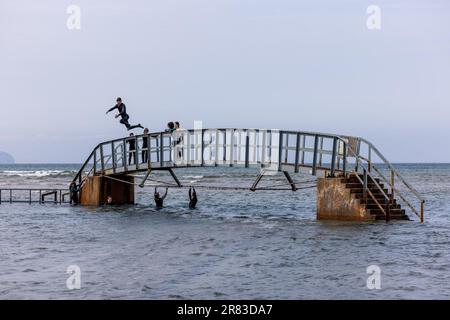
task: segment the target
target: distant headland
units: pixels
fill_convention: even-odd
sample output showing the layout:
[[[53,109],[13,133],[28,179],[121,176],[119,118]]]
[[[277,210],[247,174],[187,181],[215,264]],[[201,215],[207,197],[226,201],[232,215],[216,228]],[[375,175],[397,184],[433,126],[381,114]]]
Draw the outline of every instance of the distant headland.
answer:
[[[13,156],[5,152],[1,151],[0,152],[0,164],[14,164],[15,162]]]

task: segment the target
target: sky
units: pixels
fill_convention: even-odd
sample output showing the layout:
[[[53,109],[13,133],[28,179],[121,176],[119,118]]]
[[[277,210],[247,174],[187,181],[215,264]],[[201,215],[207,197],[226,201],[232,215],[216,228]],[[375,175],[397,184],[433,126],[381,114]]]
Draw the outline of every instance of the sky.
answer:
[[[184,128],[192,128],[195,120],[202,120],[204,127],[270,128],[312,131],[361,136],[374,143],[391,162],[450,162],[450,1],[446,0],[204,0],[70,0],[0,0],[0,150],[10,153],[20,163],[81,163],[98,142],[128,135],[113,114],[104,115],[118,96],[123,97],[132,124],[139,122],[153,131],[163,131],[167,122],[179,120]],[[366,11],[371,4],[380,7],[381,29],[369,29],[365,23],[370,16]],[[80,7],[80,29],[69,29],[67,25],[69,4]]]

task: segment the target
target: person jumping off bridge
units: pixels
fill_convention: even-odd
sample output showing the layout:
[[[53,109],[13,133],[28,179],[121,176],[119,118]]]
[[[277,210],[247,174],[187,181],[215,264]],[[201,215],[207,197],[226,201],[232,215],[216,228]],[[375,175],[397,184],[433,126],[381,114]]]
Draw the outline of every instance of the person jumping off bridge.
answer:
[[[144,127],[140,125],[142,124],[134,125],[130,125],[128,121],[129,120],[129,116],[126,112],[126,106],[122,101],[122,100],[119,96],[116,100],[116,105],[109,109],[106,113],[107,114],[115,109],[118,109],[119,113],[114,118],[118,118],[120,115],[121,117],[120,123],[124,124],[126,127],[128,131],[137,128],[142,128]]]

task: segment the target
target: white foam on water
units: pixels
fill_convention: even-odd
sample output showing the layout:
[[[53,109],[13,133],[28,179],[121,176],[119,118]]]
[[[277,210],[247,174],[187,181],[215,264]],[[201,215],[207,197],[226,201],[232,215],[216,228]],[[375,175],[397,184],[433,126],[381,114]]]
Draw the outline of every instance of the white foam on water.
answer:
[[[0,171],[0,175],[9,176],[31,177],[42,177],[55,175],[59,175],[64,173],[69,174],[73,174],[73,172],[71,171],[55,170],[39,170],[35,171],[11,170],[6,170],[4,171]]]

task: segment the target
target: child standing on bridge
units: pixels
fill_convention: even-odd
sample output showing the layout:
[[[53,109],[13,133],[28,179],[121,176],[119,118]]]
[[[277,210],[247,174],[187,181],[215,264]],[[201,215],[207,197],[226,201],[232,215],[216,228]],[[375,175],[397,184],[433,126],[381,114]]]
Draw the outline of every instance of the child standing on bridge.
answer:
[[[144,135],[142,138],[142,163],[147,163],[148,161],[148,137],[149,129],[147,128],[145,128],[143,134]]]
[[[129,153],[128,164],[131,165],[132,161],[132,157],[133,159],[133,164],[136,164],[136,141],[133,133],[130,133],[130,137],[127,142],[129,145]]]

